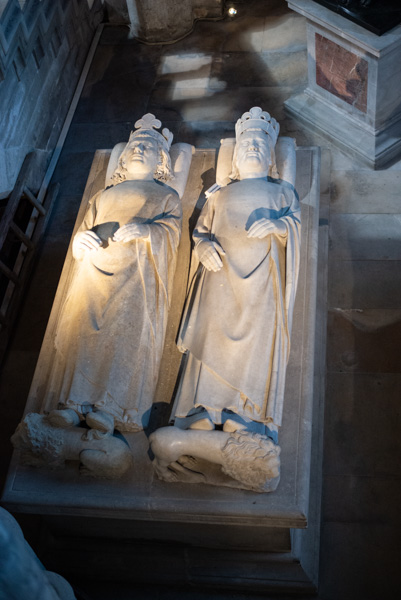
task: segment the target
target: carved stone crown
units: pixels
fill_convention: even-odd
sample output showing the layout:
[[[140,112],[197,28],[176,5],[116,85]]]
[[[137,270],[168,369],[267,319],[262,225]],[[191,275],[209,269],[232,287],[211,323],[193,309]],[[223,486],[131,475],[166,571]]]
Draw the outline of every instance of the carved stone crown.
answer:
[[[146,135],[151,137],[158,141],[163,146],[164,150],[168,153],[170,149],[173,138],[173,134],[166,128],[163,129],[161,133],[157,131],[162,125],[160,120],[156,119],[154,115],[150,113],[147,113],[140,119],[136,121],[135,125],[136,131],[131,132],[128,143],[132,141],[137,136],[142,135]]]
[[[280,126],[274,118],[272,118],[268,112],[264,111],[259,107],[252,107],[249,111],[244,113],[238,120],[235,127],[237,141],[241,134],[248,130],[261,130],[267,133],[273,142],[273,146],[276,144],[279,133]]]

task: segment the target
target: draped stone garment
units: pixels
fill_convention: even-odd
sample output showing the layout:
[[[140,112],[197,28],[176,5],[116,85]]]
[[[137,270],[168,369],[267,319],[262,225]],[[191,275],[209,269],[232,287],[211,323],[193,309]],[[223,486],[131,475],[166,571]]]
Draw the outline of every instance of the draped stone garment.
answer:
[[[156,385],[164,341],[168,310],[176,261],[176,252],[180,237],[182,210],[178,194],[168,186],[156,181],[125,181],[99,193],[92,202],[79,231],[92,230],[103,240],[103,246],[97,250],[85,252],[83,260],[77,262],[73,278],[59,319],[55,341],[55,357],[47,393],[45,411],[57,406],[73,408],[79,412],[89,403],[113,415],[117,427],[124,431],[134,431],[146,426]],[[123,243],[112,242],[113,233],[120,227],[129,223],[144,223],[149,225],[149,238]]]
[[[219,241],[226,254],[222,257],[223,268],[216,272],[208,271],[200,265],[192,283],[184,314],[177,345],[187,356],[176,400],[175,417],[186,417],[196,407],[205,407],[214,423],[222,423],[222,409],[227,409],[246,419],[265,424],[271,422],[281,425],[286,367],[289,355],[292,316],[299,269],[300,245],[300,207],[293,189],[262,179],[245,179],[222,188],[210,196],[200,215],[194,234],[195,243],[200,245],[205,238]],[[284,235],[271,234],[262,239],[247,238],[247,232],[253,223],[263,217],[280,220],[287,227]]]

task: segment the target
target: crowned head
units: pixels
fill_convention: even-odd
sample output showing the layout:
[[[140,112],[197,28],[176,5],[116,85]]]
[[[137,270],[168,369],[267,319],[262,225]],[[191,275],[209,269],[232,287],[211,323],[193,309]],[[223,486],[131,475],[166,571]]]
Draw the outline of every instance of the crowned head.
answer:
[[[157,131],[161,126],[160,120],[156,119],[154,115],[148,113],[135,123],[136,130],[131,132],[128,142],[119,159],[118,166],[114,174],[113,178],[116,183],[129,179],[157,179],[167,181],[173,177],[169,152],[173,138],[173,134],[165,127],[161,132]]]
[[[259,107],[253,107],[249,111],[244,113],[238,120],[235,127],[236,135],[236,144],[233,158],[232,179],[239,179],[270,176],[274,178],[278,178],[275,155],[275,147],[279,132],[279,125],[277,121]]]

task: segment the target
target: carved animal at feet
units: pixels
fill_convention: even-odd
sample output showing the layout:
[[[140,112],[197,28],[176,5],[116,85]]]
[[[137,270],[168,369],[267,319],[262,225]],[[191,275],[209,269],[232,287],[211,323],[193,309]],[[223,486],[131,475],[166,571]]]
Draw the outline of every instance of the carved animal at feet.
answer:
[[[99,478],[116,478],[122,476],[132,464],[132,454],[127,443],[111,434],[75,426],[64,429],[52,426],[46,415],[34,413],[28,413],[18,427],[11,439],[13,446],[21,451],[23,463],[37,467],[59,468],[64,466],[66,460],[80,461],[80,472],[86,475]]]
[[[241,431],[233,432],[215,431],[183,430],[176,427],[164,427],[151,434],[150,439],[151,449],[155,457],[153,464],[158,477],[165,481],[184,481],[192,483],[200,482],[215,485],[222,485],[262,492],[274,491],[279,483],[280,471],[280,447],[267,437],[254,433]],[[216,465],[221,467],[216,471]]]

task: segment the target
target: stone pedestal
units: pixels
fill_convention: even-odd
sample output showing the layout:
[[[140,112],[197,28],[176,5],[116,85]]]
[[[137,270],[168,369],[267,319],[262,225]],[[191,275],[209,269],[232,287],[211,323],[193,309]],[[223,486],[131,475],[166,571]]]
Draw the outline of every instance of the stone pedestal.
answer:
[[[401,156],[401,24],[379,37],[311,0],[288,0],[288,7],[307,17],[308,55],[308,85],[304,92],[289,99],[284,103],[288,112],[325,135],[347,153],[357,157],[373,168],[382,167]]]
[[[153,429],[167,424],[181,356],[175,346],[175,339],[185,296],[190,250],[189,232],[205,199],[203,193],[215,180],[215,150],[197,150],[193,157],[189,180],[183,199],[183,229],[161,370],[149,430],[124,435],[134,456],[133,466],[122,478],[108,481],[90,479],[80,475],[78,462],[67,462],[64,470],[36,469],[21,464],[18,453],[14,453],[3,497],[3,503],[10,511],[41,515],[47,536],[39,555],[46,567],[68,577],[141,582],[189,584],[251,591],[305,593],[315,591],[318,569],[321,484],[320,477],[325,328],[320,318],[324,311],[316,304],[317,292],[325,289],[324,266],[318,270],[320,171],[320,154],[318,148],[298,148],[296,187],[300,196],[302,215],[302,237],[300,275],[294,313],[291,354],[287,372],[283,426],[280,433],[281,457],[281,480],[276,492],[262,494],[245,490],[215,487],[203,484],[168,483],[158,480],[152,467],[148,438]],[[72,258],[69,250],[28,401],[26,412],[40,411],[43,399],[43,388],[51,359],[58,314],[67,290]],[[103,187],[110,151],[97,151],[77,221],[78,226],[91,196]]]

